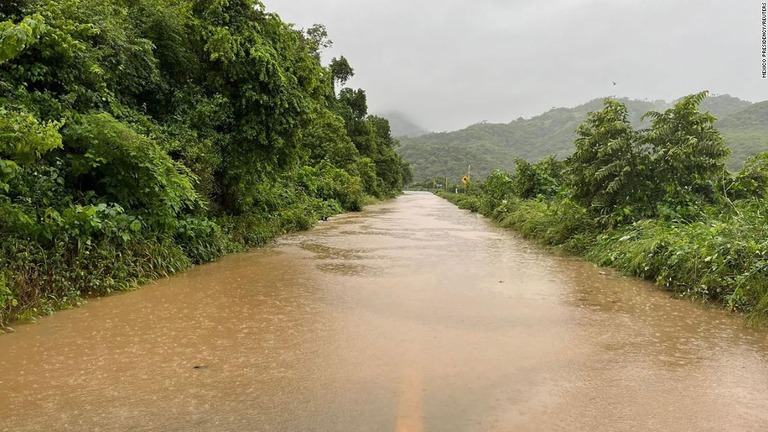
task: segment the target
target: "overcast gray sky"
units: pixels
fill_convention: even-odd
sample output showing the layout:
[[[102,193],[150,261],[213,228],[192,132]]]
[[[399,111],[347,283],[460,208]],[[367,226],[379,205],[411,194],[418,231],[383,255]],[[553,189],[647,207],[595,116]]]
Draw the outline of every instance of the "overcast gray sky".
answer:
[[[316,23],[325,24],[335,45],[323,55],[326,62],[333,56],[345,55],[357,74],[347,86],[366,89],[370,112],[400,110],[431,131],[455,130],[480,121],[501,122],[537,115],[555,106],[575,106],[592,99],[609,95],[670,100],[705,89],[717,94],[728,94],[752,101],[768,100],[768,80],[761,79],[761,1],[750,0],[417,0],[264,0],[265,7],[301,29]]]

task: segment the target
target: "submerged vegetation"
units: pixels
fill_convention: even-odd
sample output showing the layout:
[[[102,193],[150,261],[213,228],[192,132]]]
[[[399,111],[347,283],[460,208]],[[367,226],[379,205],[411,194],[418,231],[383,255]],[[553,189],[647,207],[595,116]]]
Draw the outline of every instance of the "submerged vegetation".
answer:
[[[606,99],[602,110],[591,112],[578,128],[574,153],[563,161],[550,156],[534,164],[518,159],[514,174],[496,170],[481,184],[472,186],[468,194],[438,193],[463,208],[481,213],[543,244],[562,247],[586,257],[601,265],[614,267],[628,274],[649,279],[682,295],[707,302],[722,304],[731,310],[745,312],[751,322],[765,322],[768,317],[768,175],[768,152],[749,158],[740,172],[730,174],[724,164],[730,152],[714,123],[714,117],[698,110],[707,93],[700,93],[683,98],[664,112],[650,111],[644,116],[651,121],[648,128],[636,130],[629,121],[626,105],[619,101]]]
[[[29,318],[80,302],[84,296],[118,291],[265,242],[282,233],[308,228],[322,216],[361,208],[368,197],[383,198],[395,195],[409,179],[410,169],[396,153],[387,120],[368,115],[365,91],[341,88],[354,72],[344,57],[321,64],[321,50],[331,45],[321,24],[304,31],[294,29],[254,0],[13,0],[0,3],[0,327],[17,318]]]

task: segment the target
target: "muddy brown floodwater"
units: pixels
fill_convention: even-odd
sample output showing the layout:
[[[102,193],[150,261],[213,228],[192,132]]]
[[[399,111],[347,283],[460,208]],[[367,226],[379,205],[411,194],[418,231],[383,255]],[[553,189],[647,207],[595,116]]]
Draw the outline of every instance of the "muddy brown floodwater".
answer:
[[[273,246],[226,258],[132,292],[90,302],[82,308],[64,311],[0,337],[0,431],[398,431],[768,431],[768,331],[744,328],[741,318],[671,297],[648,284],[600,270],[577,258],[554,255],[428,193],[410,193],[357,214],[340,215],[308,232],[285,237]]]

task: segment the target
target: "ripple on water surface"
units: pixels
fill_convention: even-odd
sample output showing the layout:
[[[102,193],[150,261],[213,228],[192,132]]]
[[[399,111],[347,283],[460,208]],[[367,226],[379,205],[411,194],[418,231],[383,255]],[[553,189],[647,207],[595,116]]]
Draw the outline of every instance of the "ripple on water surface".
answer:
[[[273,246],[233,256],[128,293],[90,302],[84,307],[59,313],[0,338],[0,430],[205,431],[343,431],[758,430],[768,430],[768,340],[766,331],[744,328],[739,317],[674,298],[648,284],[597,268],[577,258],[550,253],[430,194],[410,193],[360,213],[337,216],[310,231],[284,237]]]

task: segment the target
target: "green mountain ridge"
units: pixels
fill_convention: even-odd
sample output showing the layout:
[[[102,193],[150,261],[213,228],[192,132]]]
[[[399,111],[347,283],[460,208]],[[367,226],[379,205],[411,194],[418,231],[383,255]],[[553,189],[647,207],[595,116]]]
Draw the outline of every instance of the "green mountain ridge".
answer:
[[[570,155],[574,148],[575,130],[586,118],[588,112],[600,110],[603,105],[603,97],[572,108],[554,108],[542,114],[528,119],[520,118],[506,124],[479,123],[454,132],[433,133],[413,138],[400,138],[401,146],[397,151],[411,164],[415,181],[447,177],[456,183],[465,173],[469,164],[474,178],[483,178],[496,169],[514,171],[514,160],[517,156],[533,163],[547,155],[554,155],[561,159]],[[709,112],[719,119],[717,126],[733,153],[729,162],[730,169],[738,169],[746,158],[757,153],[768,150],[768,102],[751,103],[728,95],[720,95],[707,98],[701,105],[701,110]],[[628,107],[630,119],[635,127],[642,128],[649,126],[649,120],[642,121],[642,116],[650,110],[661,111],[670,107],[674,102],[638,100],[619,98]]]

